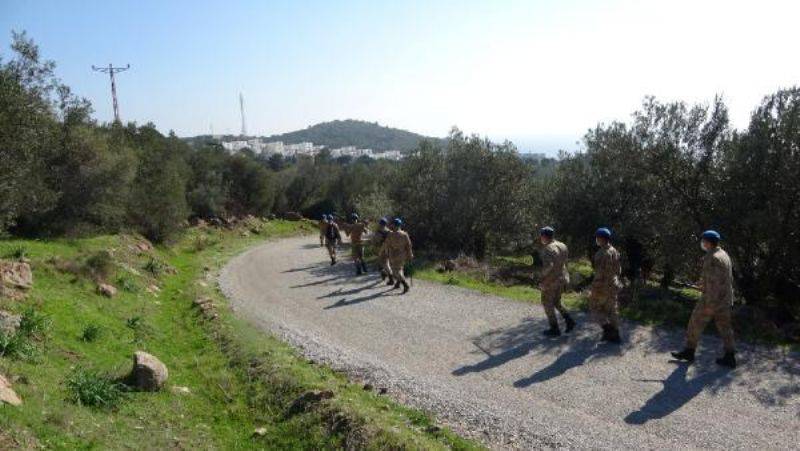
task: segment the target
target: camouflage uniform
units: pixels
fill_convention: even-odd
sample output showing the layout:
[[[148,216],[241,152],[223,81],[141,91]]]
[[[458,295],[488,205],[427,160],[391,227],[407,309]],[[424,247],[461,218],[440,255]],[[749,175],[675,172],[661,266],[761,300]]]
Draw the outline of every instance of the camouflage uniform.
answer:
[[[397,283],[407,284],[403,270],[405,264],[413,258],[413,254],[411,242],[409,235],[404,230],[394,230],[389,232],[384,242],[382,251],[386,253],[388,257],[391,270],[394,278]]]
[[[619,322],[617,297],[621,284],[619,277],[621,273],[620,254],[609,242],[598,250],[593,258],[594,278],[591,285],[591,292],[589,298],[589,306],[595,321],[604,326],[611,326],[618,330]]]
[[[324,245],[325,235],[328,223],[327,221],[323,219],[318,222],[319,234],[320,244],[321,248]]]
[[[388,254],[384,248],[383,245],[391,231],[385,226],[381,226],[373,236],[372,241],[373,246],[376,251],[379,266],[383,274],[388,275],[392,274],[389,264]]]
[[[336,244],[341,242],[341,236],[339,228],[337,224],[333,222],[327,224],[325,235],[325,245],[327,249],[332,262],[335,262],[336,258]]]
[[[363,261],[364,255],[364,245],[362,239],[367,232],[367,225],[362,222],[357,222],[353,224],[343,224],[344,232],[350,237],[352,256],[355,262],[359,262]]]
[[[542,304],[551,327],[556,328],[558,327],[556,312],[557,309],[566,320],[569,316],[561,303],[561,296],[562,292],[569,282],[569,274],[566,265],[568,258],[568,250],[565,244],[556,240],[553,240],[543,248],[541,253],[543,264],[540,283]]]
[[[695,306],[689,322],[687,333],[687,348],[695,349],[698,343],[701,334],[710,320],[714,319],[720,336],[723,341],[725,352],[734,352],[734,336],[731,321],[731,305],[733,300],[732,277],[732,264],[727,252],[717,247],[704,255],[701,284],[702,296]]]

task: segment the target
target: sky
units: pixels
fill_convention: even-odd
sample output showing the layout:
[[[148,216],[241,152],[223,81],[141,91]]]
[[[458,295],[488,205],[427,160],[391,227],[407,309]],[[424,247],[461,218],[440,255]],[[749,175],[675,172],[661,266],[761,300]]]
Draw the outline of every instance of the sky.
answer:
[[[250,135],[273,135],[336,119],[362,119],[431,136],[445,136],[452,127],[498,140],[511,139],[521,151],[555,154],[559,149],[576,150],[585,131],[601,122],[627,121],[648,94],[663,100],[707,103],[720,93],[729,106],[734,127],[746,127],[750,113],[766,94],[800,83],[800,61],[798,57],[800,1],[794,0],[643,0],[335,1],[114,1],[70,1],[0,0],[0,53],[8,59],[11,30],[25,30],[40,46],[43,56],[57,62],[57,74],[79,95],[92,101],[99,121],[108,121],[113,117],[108,76],[91,71],[91,65],[131,65],[131,69],[118,75],[117,86],[122,121],[153,122],[162,132],[173,130],[180,136],[240,132],[239,93],[244,95],[247,130]]]

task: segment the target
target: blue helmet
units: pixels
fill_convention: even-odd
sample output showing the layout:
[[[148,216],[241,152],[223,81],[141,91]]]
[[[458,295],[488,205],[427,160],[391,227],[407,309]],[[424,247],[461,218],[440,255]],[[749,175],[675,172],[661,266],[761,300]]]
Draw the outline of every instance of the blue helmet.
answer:
[[[544,227],[539,230],[539,234],[540,236],[544,236],[552,238],[554,235],[555,230],[551,227],[549,226],[545,226],[547,227]]]
[[[402,219],[398,217],[393,220],[394,225],[398,226],[402,226],[403,224],[403,223]]]
[[[612,234],[609,228],[603,227],[596,229],[595,236],[597,237],[601,237],[603,238],[610,239]]]
[[[357,221],[359,219],[359,215],[357,213],[353,212],[350,217],[352,219],[350,220]]]
[[[388,219],[385,217],[381,217],[379,221],[379,225],[384,226],[388,224]]]
[[[717,231],[711,230],[707,230],[702,233],[701,238],[708,241],[716,244],[717,243],[721,240],[721,236]]]

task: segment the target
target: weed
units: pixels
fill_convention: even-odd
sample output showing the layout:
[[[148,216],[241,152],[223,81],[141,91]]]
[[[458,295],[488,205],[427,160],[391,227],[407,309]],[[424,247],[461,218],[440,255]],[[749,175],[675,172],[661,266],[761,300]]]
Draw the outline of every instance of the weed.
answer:
[[[214,239],[207,235],[202,234],[195,237],[192,243],[192,249],[196,252],[200,252],[204,250],[217,244],[219,240]]]
[[[144,266],[144,269],[155,277],[159,277],[161,275],[165,272],[167,268],[165,264],[155,258],[151,257],[148,261]]]
[[[97,340],[100,336],[102,332],[101,327],[95,324],[89,324],[84,328],[81,336],[81,340],[85,342],[93,342]]]
[[[140,343],[149,336],[151,332],[151,328],[146,324],[141,316],[134,316],[126,320],[126,327],[132,330],[133,334],[133,343]]]
[[[108,251],[98,251],[90,256],[85,263],[85,268],[91,277],[96,280],[104,280],[108,278],[113,271],[114,267],[114,263],[113,258]]]
[[[77,404],[87,406],[101,408],[115,408],[125,397],[126,391],[126,387],[108,375],[100,373],[96,371],[83,368],[77,368],[68,376],[65,382],[67,388],[69,392],[68,396],[69,400]]]
[[[138,292],[139,288],[133,279],[129,277],[125,276],[120,276],[117,280],[117,284],[122,290],[133,293]]]
[[[22,245],[20,245],[13,248],[6,254],[6,258],[18,260],[22,260],[28,257],[28,251],[26,247]]]
[[[0,357],[7,357],[19,360],[28,361],[36,360],[39,355],[39,350],[29,338],[19,331],[14,334],[0,334]]]
[[[47,335],[52,325],[52,321],[50,316],[39,312],[31,306],[29,306],[23,311],[18,334],[20,334],[27,338],[43,339]]]

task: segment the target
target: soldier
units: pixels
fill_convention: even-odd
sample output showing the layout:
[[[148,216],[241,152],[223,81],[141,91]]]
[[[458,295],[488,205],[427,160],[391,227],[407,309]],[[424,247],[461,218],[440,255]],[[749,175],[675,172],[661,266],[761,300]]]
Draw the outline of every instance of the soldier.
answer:
[[[331,261],[331,265],[335,265],[337,262],[336,257],[336,247],[342,240],[338,225],[336,224],[332,215],[327,215],[327,223],[325,231],[325,245],[328,251]]]
[[[619,332],[619,321],[617,297],[621,285],[619,277],[621,272],[620,256],[618,251],[610,244],[611,232],[608,228],[599,228],[595,234],[596,244],[600,248],[596,253],[593,260],[594,276],[591,286],[591,292],[589,298],[589,306],[594,318],[601,326],[603,330],[601,340],[619,344],[621,340]]]
[[[383,245],[390,232],[388,225],[388,221],[386,217],[379,219],[378,228],[372,239],[373,248],[375,249],[378,259],[378,264],[380,271],[381,279],[385,281],[389,277],[388,285],[394,285],[394,281],[389,264],[388,256],[383,247]]]
[[[322,214],[318,224],[319,231],[320,247],[324,247],[325,233],[327,228],[328,222],[327,216],[326,214]]]
[[[543,246],[542,254],[543,267],[539,287],[541,291],[542,304],[551,327],[543,332],[544,335],[554,337],[561,335],[556,313],[556,309],[565,320],[565,332],[570,333],[576,324],[561,304],[561,293],[569,283],[569,274],[566,266],[568,259],[568,250],[565,244],[554,239],[554,229],[548,226],[539,230],[540,240]]]
[[[395,283],[393,287],[398,288],[402,285],[404,294],[409,291],[409,285],[404,275],[404,265],[409,261],[413,259],[413,254],[411,242],[409,235],[402,229],[403,223],[400,218],[395,218],[392,225],[391,230],[386,239],[383,248],[388,255],[389,263]]]
[[[734,336],[731,323],[731,306],[733,299],[732,276],[732,263],[727,253],[719,247],[720,233],[709,229],[701,234],[701,247],[706,253],[703,259],[703,265],[700,286],[702,294],[693,311],[689,322],[686,339],[686,347],[680,352],[673,352],[672,356],[677,359],[686,361],[690,363],[694,361],[696,348],[701,334],[710,320],[714,319],[720,336],[723,340],[724,356],[715,361],[719,365],[731,368],[736,368]]]
[[[345,232],[350,238],[352,255],[356,268],[356,275],[360,275],[367,272],[367,268],[364,259],[364,247],[362,239],[365,234],[368,234],[367,224],[359,220],[359,215],[356,213],[352,213],[350,219],[352,223],[343,225]]]

